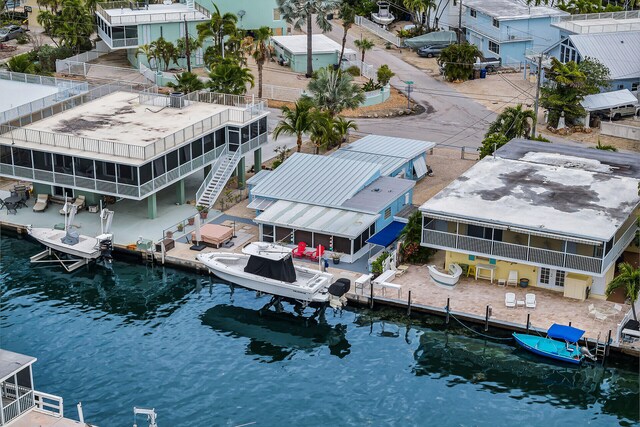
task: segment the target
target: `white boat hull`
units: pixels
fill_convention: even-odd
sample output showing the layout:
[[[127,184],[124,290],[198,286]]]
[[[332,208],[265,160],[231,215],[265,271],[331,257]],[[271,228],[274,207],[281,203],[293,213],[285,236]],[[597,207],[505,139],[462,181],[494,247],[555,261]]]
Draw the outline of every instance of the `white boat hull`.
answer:
[[[244,272],[244,267],[247,263],[249,256],[243,254],[215,253],[198,254],[196,258],[201,262],[215,275],[227,281],[249,289],[298,301],[309,303],[324,303],[329,301],[328,287],[332,283],[333,275],[304,267],[295,266],[297,280],[292,283],[277,280],[260,276],[250,273]]]
[[[64,244],[61,240],[66,234],[65,230],[61,230],[45,228],[28,228],[29,235],[46,247],[58,252],[81,258],[92,260],[98,258],[101,254],[99,242],[97,238],[83,235],[79,235],[79,242],[74,245]]]
[[[371,16],[373,21],[381,25],[387,26],[388,25],[392,23],[395,19],[395,17],[391,14],[390,14],[386,16],[380,16],[380,15],[376,13],[372,13]]]
[[[449,274],[441,272],[433,265],[428,266],[429,273],[433,281],[438,285],[450,288],[455,287],[456,283],[457,284],[462,273],[461,267],[457,264],[452,264],[449,269]]]

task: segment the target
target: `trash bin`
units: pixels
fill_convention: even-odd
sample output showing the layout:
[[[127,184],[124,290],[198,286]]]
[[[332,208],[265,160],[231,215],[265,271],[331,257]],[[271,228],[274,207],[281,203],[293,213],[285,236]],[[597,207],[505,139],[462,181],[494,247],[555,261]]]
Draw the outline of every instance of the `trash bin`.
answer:
[[[525,288],[528,287],[529,281],[529,279],[523,278],[521,279],[520,280],[519,285],[521,288]]]
[[[477,79],[481,77],[481,70],[479,70],[475,69],[473,75],[474,79]]]
[[[487,72],[487,70],[485,69],[481,69],[480,72],[480,78],[482,79],[486,78]]]

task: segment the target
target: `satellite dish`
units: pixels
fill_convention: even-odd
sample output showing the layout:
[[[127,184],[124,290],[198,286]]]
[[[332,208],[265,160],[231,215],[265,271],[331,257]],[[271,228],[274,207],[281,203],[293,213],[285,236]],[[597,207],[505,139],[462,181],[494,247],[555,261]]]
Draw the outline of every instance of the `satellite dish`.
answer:
[[[240,10],[237,12],[237,16],[241,19],[239,20],[242,20],[243,16],[247,15],[245,10]]]

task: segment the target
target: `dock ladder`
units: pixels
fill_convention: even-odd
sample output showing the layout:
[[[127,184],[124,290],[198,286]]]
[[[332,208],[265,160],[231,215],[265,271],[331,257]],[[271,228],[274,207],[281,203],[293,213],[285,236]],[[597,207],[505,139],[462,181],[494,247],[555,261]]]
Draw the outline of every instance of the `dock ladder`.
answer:
[[[607,346],[607,343],[600,340],[601,336],[601,333],[598,333],[598,336],[595,342],[596,347],[595,348],[595,355],[598,361],[603,364],[605,359]]]

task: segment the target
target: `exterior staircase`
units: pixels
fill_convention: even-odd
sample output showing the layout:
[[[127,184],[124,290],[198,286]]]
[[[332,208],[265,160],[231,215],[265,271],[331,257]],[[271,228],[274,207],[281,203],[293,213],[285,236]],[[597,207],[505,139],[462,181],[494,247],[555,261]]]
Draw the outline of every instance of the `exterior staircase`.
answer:
[[[234,152],[230,152],[225,149],[220,156],[212,166],[211,170],[205,178],[196,195],[197,204],[205,206],[211,209],[220,195],[226,184],[232,175],[239,162],[242,157],[241,149],[239,148]]]

